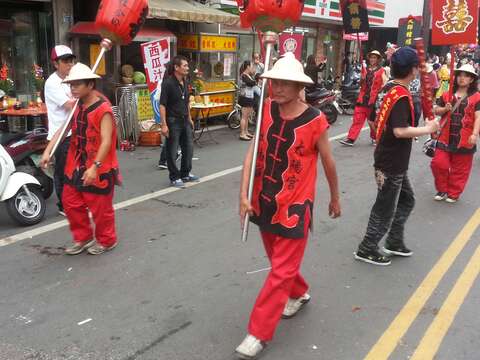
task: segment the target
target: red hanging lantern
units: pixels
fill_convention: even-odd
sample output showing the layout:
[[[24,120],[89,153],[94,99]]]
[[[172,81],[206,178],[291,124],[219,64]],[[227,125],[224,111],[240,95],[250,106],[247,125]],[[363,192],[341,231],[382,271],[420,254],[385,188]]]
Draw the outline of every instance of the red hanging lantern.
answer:
[[[254,26],[262,32],[271,31],[278,33],[298,22],[303,11],[304,4],[304,0],[237,0],[238,7],[239,7],[241,26],[247,28]]]
[[[103,38],[108,39],[117,44],[122,45],[128,44],[133,40],[143,24],[148,14],[148,0],[102,0],[99,7],[95,23],[97,30]]]

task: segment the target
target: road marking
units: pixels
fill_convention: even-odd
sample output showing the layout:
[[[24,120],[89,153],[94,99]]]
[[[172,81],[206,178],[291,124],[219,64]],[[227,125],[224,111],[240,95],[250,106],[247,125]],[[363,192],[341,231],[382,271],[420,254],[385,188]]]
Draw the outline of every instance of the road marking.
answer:
[[[9,245],[28,239],[68,226],[68,220],[62,220],[47,225],[36,227],[36,228],[0,239],[0,247]],[[143,202],[155,198],[159,197],[181,190],[181,189],[171,187],[143,195],[115,204],[113,209],[117,210]],[[236,172],[242,171],[243,166],[239,166],[221,171],[201,178],[199,182],[195,183],[187,183],[185,187],[189,188]],[[345,137],[349,133],[345,133],[329,138],[329,141],[333,141],[340,138]],[[366,126],[362,131],[369,129]]]
[[[83,325],[93,320],[91,319],[93,318],[89,318],[87,319],[86,319],[82,321],[77,323],[79,326]]]
[[[268,268],[264,268],[257,270],[246,272],[246,274],[253,274],[265,271],[271,270],[271,267],[266,267]]]
[[[414,321],[442,279],[453,263],[470,239],[477,228],[480,224],[480,208],[478,208],[457,236],[430,271],[402,309],[364,359],[367,360],[379,360],[388,359],[401,339]]]
[[[443,304],[440,310],[426,332],[419,345],[410,360],[424,360],[433,359],[439,348],[458,311],[459,310],[480,272],[480,246],[478,246],[475,252]]]
[[[334,136],[330,138],[329,137],[329,141],[333,141],[344,138],[345,137],[348,135],[348,132]],[[370,128],[368,127],[370,126],[366,126],[362,128],[361,131],[362,132]]]

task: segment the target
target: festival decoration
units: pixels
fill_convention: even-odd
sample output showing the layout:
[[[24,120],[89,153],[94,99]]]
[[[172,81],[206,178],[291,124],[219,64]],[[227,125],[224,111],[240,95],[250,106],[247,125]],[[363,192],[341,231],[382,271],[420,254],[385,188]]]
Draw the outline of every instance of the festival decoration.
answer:
[[[43,88],[45,81],[44,77],[43,68],[35,63],[34,63],[32,67],[32,76],[34,84],[35,90],[35,91],[39,92],[43,90]]]
[[[415,43],[419,59],[419,65],[421,80],[421,95],[422,107],[424,119],[429,120],[434,120],[433,108],[433,104],[432,85],[431,85],[427,70],[426,57],[425,50],[425,46],[423,38],[416,38]]]
[[[278,0],[274,1],[256,0],[237,0],[240,16],[241,26],[245,28],[250,28],[253,26],[262,32],[272,31],[273,32],[279,33],[298,22],[303,10],[304,4],[304,0]]]
[[[368,9],[367,7],[366,0],[341,0],[340,3],[344,30],[345,34],[364,33],[368,33],[369,31]]]
[[[4,91],[7,95],[8,94],[12,91],[14,87],[14,83],[9,77],[9,69],[7,65],[5,64],[4,63],[0,69],[0,90]]]
[[[432,45],[446,45],[472,43],[477,43],[478,13],[478,0],[436,0],[432,2]]]
[[[127,45],[134,39],[144,22],[148,13],[148,0],[102,0],[99,6],[95,22],[95,27],[102,36],[101,49],[96,61],[91,70],[95,73],[105,53],[111,49],[114,44],[123,45]],[[53,156],[58,146],[63,140],[78,105],[78,99],[62,129],[59,138],[52,148],[50,156]]]

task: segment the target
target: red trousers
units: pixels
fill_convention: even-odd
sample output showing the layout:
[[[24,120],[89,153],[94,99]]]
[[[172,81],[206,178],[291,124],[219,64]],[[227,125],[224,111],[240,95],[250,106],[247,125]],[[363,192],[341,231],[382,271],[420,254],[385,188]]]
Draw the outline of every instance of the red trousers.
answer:
[[[372,108],[368,107],[360,106],[357,105],[355,108],[353,118],[353,122],[349,130],[348,137],[351,141],[356,141],[365,123],[365,121],[370,119]],[[370,128],[370,136],[373,140],[377,137],[372,123],[368,121]]]
[[[272,339],[277,325],[281,318],[282,313],[289,298],[298,298],[305,294],[308,289],[308,285],[300,274],[300,268],[307,242],[308,235],[302,239],[290,239],[275,235],[270,233],[262,232],[262,237],[266,252],[269,258],[272,267],[258,296],[251,314],[248,329],[248,333],[263,341],[268,341]]]
[[[459,154],[445,151],[440,149],[436,149],[434,158],[431,163],[431,167],[435,182],[435,186],[438,192],[447,193],[449,197],[457,199],[463,192],[468,180],[472,168],[473,154]]]
[[[115,227],[115,218],[113,206],[113,189],[110,194],[105,195],[79,191],[73,186],[66,184],[63,191],[62,202],[70,227],[75,242],[84,242],[95,238],[98,243],[108,248],[117,241]],[[95,237],[94,235],[88,212],[90,209],[95,226]]]

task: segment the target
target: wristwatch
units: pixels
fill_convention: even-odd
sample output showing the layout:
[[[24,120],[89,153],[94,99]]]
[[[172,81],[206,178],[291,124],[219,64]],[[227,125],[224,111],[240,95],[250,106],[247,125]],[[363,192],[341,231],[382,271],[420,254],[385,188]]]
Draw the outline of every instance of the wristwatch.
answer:
[[[96,168],[100,168],[102,166],[102,162],[98,161],[94,161],[94,166],[95,164]]]

